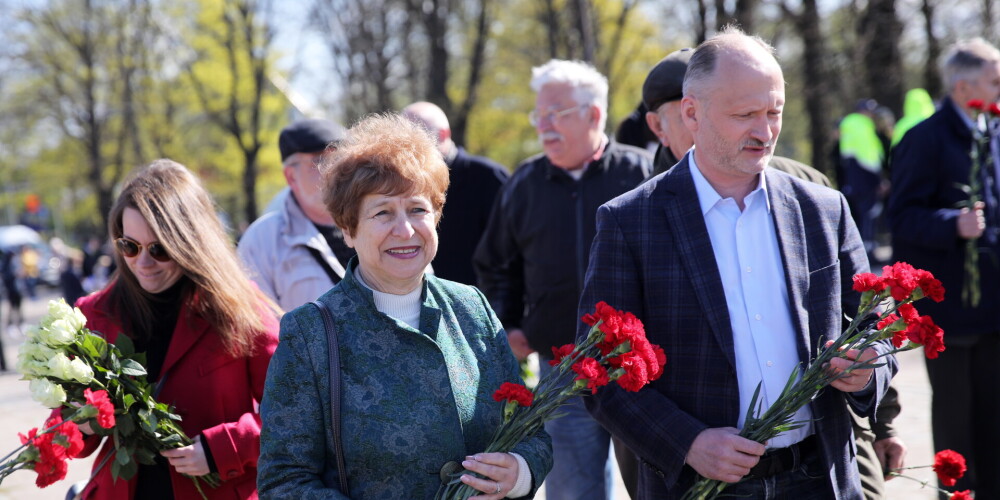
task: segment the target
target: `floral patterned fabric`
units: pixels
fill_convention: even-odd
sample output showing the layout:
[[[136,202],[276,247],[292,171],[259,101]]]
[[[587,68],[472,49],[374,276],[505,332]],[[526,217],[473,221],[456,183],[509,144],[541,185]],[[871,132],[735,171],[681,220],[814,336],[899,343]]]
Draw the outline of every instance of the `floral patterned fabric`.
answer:
[[[340,341],[342,398],[341,416],[343,443],[350,495],[339,492],[330,421],[327,339],[319,311],[309,303],[285,315],[281,323],[281,342],[270,365],[261,410],[263,423],[258,487],[261,498],[431,499],[441,484],[439,472],[447,461],[461,462],[465,456],[483,451],[500,422],[502,407],[491,395],[504,382],[521,382],[517,364],[507,344],[506,335],[483,295],[477,289],[426,275],[423,286],[420,332],[376,310],[372,294],[352,275],[357,265],[353,262],[344,280],[320,298],[331,310]],[[550,438],[543,432],[512,450],[526,458],[534,480],[530,499],[552,465]]]

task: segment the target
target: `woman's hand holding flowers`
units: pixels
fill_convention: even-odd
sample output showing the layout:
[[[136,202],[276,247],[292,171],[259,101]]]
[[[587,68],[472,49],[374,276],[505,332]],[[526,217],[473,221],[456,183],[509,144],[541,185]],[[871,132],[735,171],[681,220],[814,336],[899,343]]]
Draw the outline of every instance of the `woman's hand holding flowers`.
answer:
[[[203,476],[210,473],[210,469],[201,440],[201,435],[194,437],[193,444],[179,448],[161,451],[160,454],[168,459],[170,464],[178,473],[185,474],[189,476]]]
[[[461,476],[462,482],[484,493],[470,498],[469,500],[492,500],[504,498],[517,482],[519,472],[518,461],[508,453],[481,453],[466,457],[462,464],[466,470],[478,473],[486,477],[481,479],[467,473]]]

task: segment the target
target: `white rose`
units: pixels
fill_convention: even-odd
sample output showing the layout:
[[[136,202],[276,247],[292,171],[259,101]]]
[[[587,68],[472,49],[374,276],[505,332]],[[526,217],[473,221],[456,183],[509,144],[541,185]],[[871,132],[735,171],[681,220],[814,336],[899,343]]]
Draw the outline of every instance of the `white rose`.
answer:
[[[50,371],[48,365],[48,361],[58,352],[40,343],[28,341],[22,344],[19,350],[17,366],[17,370],[27,377],[37,377],[49,375]]]
[[[55,300],[50,300],[48,303],[48,315],[53,317],[53,319],[58,319],[65,318],[73,314],[73,308],[69,306],[63,298]]]
[[[71,344],[75,340],[78,329],[74,327],[67,319],[58,319],[51,322],[47,328],[43,328],[40,333],[40,339],[47,345],[54,347],[59,347]]]
[[[68,377],[83,384],[89,384],[94,378],[94,373],[91,367],[77,357],[71,361],[67,373]]]
[[[34,379],[30,381],[29,387],[32,393],[32,398],[47,407],[52,408],[59,408],[66,399],[66,394],[63,388],[45,379]]]
[[[70,360],[63,352],[57,352],[54,356],[49,359],[48,364],[50,376],[65,380],[72,380],[69,374],[70,364]]]
[[[84,328],[86,324],[87,320],[86,316],[79,309],[74,307],[71,314],[66,318],[74,330],[78,331]]]

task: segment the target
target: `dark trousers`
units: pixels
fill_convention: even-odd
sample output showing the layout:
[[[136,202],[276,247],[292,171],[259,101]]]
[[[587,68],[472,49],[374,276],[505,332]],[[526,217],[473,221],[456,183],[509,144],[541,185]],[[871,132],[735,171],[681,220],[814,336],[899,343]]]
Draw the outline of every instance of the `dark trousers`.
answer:
[[[933,391],[932,406],[932,427],[935,452],[950,449],[962,454],[967,459],[968,471],[949,491],[974,490],[978,499],[1000,499],[1000,386],[997,382],[1000,378],[1000,331],[976,336],[946,338],[946,350],[936,359],[926,360],[927,371]]]
[[[745,480],[727,487],[722,492],[720,498],[747,498],[763,500],[827,500],[835,498],[829,479],[829,473],[819,452],[815,452],[803,458],[801,463],[791,470],[766,478]]]

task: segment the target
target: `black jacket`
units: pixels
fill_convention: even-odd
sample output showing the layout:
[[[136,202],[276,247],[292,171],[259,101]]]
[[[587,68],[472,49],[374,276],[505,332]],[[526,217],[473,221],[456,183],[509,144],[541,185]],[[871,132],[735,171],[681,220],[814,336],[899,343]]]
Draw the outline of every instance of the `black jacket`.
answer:
[[[959,203],[967,201],[970,196],[961,188],[970,182],[972,133],[950,99],[945,99],[937,113],[911,128],[892,151],[892,191],[889,198],[888,213],[892,232],[894,258],[932,272],[942,283],[946,290],[946,299],[939,304],[925,299],[916,304],[921,314],[929,315],[949,336],[961,336],[997,332],[1000,321],[1000,248],[1000,217],[997,213],[997,202],[988,203],[986,213],[986,230],[978,240],[981,301],[978,308],[964,307],[961,294],[966,274],[964,268],[966,240],[958,236],[956,220],[960,211]],[[995,186],[990,193],[984,181],[984,193],[995,197],[998,193]],[[986,176],[988,169],[982,169],[983,180],[992,183]]]
[[[653,164],[647,151],[610,141],[599,161],[590,164],[580,180],[576,181],[564,170],[551,164],[544,155],[535,156],[522,163],[502,189],[495,203],[487,229],[476,251],[474,261],[481,288],[506,328],[522,328],[532,348],[545,357],[551,357],[551,347],[573,342],[576,334],[578,303],[588,262],[590,247],[596,231],[596,210],[600,205],[640,184],[648,175]]]
[[[469,154],[459,147],[454,157],[448,160],[450,182],[442,218],[438,229],[439,241],[438,252],[432,263],[436,276],[472,286],[476,285],[476,276],[472,262],[472,256],[488,222],[489,216],[497,194],[509,175],[505,168],[489,159]]]

